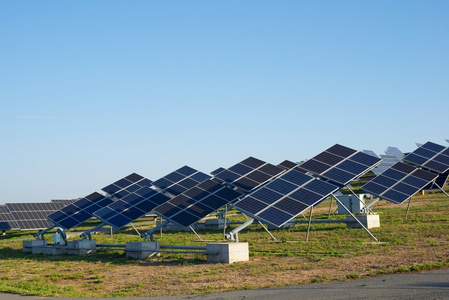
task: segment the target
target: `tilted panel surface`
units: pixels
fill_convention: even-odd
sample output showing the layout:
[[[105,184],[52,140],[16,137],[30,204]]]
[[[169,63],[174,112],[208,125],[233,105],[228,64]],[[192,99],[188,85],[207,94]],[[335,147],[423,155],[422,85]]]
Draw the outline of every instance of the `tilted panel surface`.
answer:
[[[339,187],[305,174],[295,169],[291,169],[266,185],[244,197],[234,205],[238,210],[258,220],[280,227],[310,207],[319,203],[328,197],[333,193],[339,190]]]
[[[299,168],[318,176],[327,179],[341,187],[346,185],[380,164],[381,160],[379,157],[368,154],[337,144],[299,165]]]
[[[424,168],[440,174],[445,173],[449,171],[449,148],[431,142],[427,142],[414,151],[404,157],[404,161],[410,162],[410,163],[418,165]]]
[[[70,229],[76,227],[82,223],[93,217],[94,217],[93,213],[102,208],[108,205],[114,201],[110,198],[95,192],[93,193],[74,202],[49,215],[48,216],[48,220],[52,222],[56,226],[61,227],[65,229]]]
[[[157,180],[152,183],[152,185],[165,192],[170,194],[170,196],[175,196],[180,194],[194,186],[210,178],[210,176],[206,174],[188,166],[183,166],[177,170],[172,172]]]
[[[402,162],[398,162],[388,169],[363,186],[362,187],[363,190],[369,193],[391,202],[399,204],[404,202],[437,178],[438,174],[415,168]]]
[[[152,211],[157,206],[164,203],[171,198],[161,192],[148,187],[143,187],[95,212],[94,215],[104,223],[114,227],[115,228],[120,228],[144,216]]]
[[[145,186],[150,188],[152,181],[136,173],[133,173],[101,189],[105,192],[111,197],[115,198],[120,199],[140,188]]]
[[[250,157],[227,169],[224,169],[214,175],[214,178],[221,181],[234,186],[241,190],[244,193],[248,193],[266,183],[276,176],[285,171],[285,167],[276,166],[253,157]]]
[[[236,201],[238,197],[242,196],[242,193],[222,184],[221,182],[215,179],[209,179],[193,187],[163,204],[155,208],[154,212],[163,218],[184,227],[187,227],[197,222],[206,216],[230,203]]]
[[[6,203],[5,205],[10,212],[17,224],[19,228],[23,230],[42,229],[49,228],[52,224],[47,219],[48,215],[64,207],[66,205],[63,203],[45,202],[32,202],[28,203]]]
[[[6,207],[5,205],[0,205],[0,230],[6,230],[19,229],[19,228],[14,219],[12,215]]]

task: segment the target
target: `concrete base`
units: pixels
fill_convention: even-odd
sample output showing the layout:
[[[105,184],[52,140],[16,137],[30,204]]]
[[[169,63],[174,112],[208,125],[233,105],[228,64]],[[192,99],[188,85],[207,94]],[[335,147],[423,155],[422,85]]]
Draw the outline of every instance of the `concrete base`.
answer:
[[[207,263],[225,263],[230,264],[235,262],[244,261],[249,261],[249,247],[248,243],[235,243],[232,242],[228,243],[221,243],[207,244],[206,246],[207,252],[218,252],[218,254],[207,254]]]
[[[82,240],[78,240],[70,241],[68,242],[67,251],[68,254],[73,255],[85,255],[98,252],[96,250],[96,241],[92,240],[84,239],[80,239]]]
[[[199,229],[212,230],[220,230],[224,229],[225,221],[224,219],[206,219],[204,223],[197,223],[196,229],[201,230]],[[227,219],[227,223],[229,223],[229,219]]]
[[[145,259],[154,255],[159,255],[159,253],[153,251],[161,249],[160,248],[160,243],[157,241],[148,241],[144,242],[128,242],[125,249],[127,258],[140,259]]]
[[[49,246],[45,247],[33,247],[32,250],[32,254],[37,254],[56,255],[60,255],[65,254],[67,253],[67,249],[66,247],[54,246]]]
[[[27,241],[23,241],[23,252],[28,252],[32,253],[33,251],[31,250],[35,247],[46,247],[47,245],[47,241],[45,240],[31,240]]]
[[[379,215],[356,215],[357,219],[368,229],[380,227],[380,219]],[[350,216],[349,215],[346,219],[348,223],[345,224],[347,224],[347,228],[362,228],[362,227],[355,219]]]

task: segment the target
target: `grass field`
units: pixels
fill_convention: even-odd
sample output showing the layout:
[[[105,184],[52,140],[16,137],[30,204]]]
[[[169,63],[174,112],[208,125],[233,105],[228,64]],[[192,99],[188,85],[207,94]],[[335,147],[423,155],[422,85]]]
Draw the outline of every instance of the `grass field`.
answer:
[[[252,225],[240,233],[240,241],[250,243],[250,261],[233,264],[206,264],[204,255],[186,254],[163,254],[159,257],[139,261],[126,258],[124,252],[116,251],[99,253],[86,256],[51,256],[22,253],[22,240],[30,238],[35,232],[10,231],[0,239],[0,292],[47,296],[70,297],[120,297],[192,294],[325,282],[335,280],[347,280],[390,273],[417,271],[449,267],[449,199],[442,192],[413,197],[408,217],[404,218],[407,204],[395,205],[382,200],[374,206],[374,211],[380,215],[381,227],[370,230],[381,243],[377,243],[362,229],[347,229],[345,224],[335,223],[320,223],[312,224],[309,241],[305,242],[307,224],[297,224],[294,228],[271,231],[278,241],[274,241],[259,225]],[[200,246],[212,241],[222,241],[223,231],[200,231],[201,241],[191,232],[172,232],[154,236],[164,245],[189,245]],[[117,244],[142,240],[133,229],[127,229],[113,235],[101,234],[92,236],[98,243]],[[327,219],[329,210],[329,202],[324,202],[314,209],[314,219]],[[146,220],[133,224],[142,232],[152,227]],[[232,221],[244,221],[243,216],[231,210],[228,216]],[[96,223],[91,221],[76,230],[92,228]],[[331,220],[343,217],[332,213]]]

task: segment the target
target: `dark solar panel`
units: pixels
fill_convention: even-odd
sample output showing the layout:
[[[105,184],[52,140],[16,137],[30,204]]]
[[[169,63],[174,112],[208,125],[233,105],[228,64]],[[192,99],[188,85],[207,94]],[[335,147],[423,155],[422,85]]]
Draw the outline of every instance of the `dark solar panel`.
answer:
[[[311,206],[315,205],[327,198],[331,194],[339,189],[339,187],[304,174],[294,169],[286,172],[271,182],[246,196],[234,205],[237,209],[249,215],[258,220],[280,227]]]
[[[19,228],[14,219],[12,215],[6,207],[7,206],[1,205],[0,206],[0,230],[6,230],[19,229]]]
[[[152,181],[136,173],[133,173],[101,189],[110,196],[117,198],[121,198],[138,189],[142,187],[147,186],[147,187],[151,186]]]
[[[209,179],[195,186],[154,209],[154,212],[165,219],[175,223],[184,227],[187,227],[200,220],[209,214],[228,204],[233,202],[243,194],[236,191],[227,186],[223,185],[214,179]],[[258,160],[250,160],[249,162],[253,165],[257,164]]]
[[[39,203],[6,203],[5,205],[8,210],[11,214],[19,228],[23,230],[44,229],[50,227],[52,224],[47,220],[47,216],[52,213],[64,207],[66,203],[56,202],[43,202]]]
[[[247,193],[268,182],[269,180],[285,171],[285,168],[273,165],[253,157],[250,157],[240,162],[227,169],[224,169],[214,174],[214,178],[232,185]]]
[[[381,159],[368,154],[351,149],[337,144],[333,146],[300,165],[299,168],[318,176],[329,180],[342,187],[346,185],[380,164]]]
[[[76,227],[82,223],[95,216],[92,214],[99,209],[113,202],[114,201],[110,198],[102,195],[96,192],[95,192],[83,198],[82,198],[67,206],[49,215],[48,216],[48,220],[52,222],[55,225],[61,227],[65,229],[70,229]]]
[[[170,194],[170,196],[175,196],[180,194],[184,192],[194,186],[210,178],[210,176],[188,166],[184,166],[177,170],[172,172],[157,180],[151,184],[161,190]]]
[[[441,174],[449,171],[449,148],[430,142],[427,142],[411,153],[405,156],[403,160],[413,164],[418,165],[428,170]]]
[[[438,175],[430,172],[415,168],[400,162],[398,162],[381,174],[376,177],[372,180],[364,185],[362,189],[367,192],[394,203],[402,203],[408,199],[431,182],[435,180]]]

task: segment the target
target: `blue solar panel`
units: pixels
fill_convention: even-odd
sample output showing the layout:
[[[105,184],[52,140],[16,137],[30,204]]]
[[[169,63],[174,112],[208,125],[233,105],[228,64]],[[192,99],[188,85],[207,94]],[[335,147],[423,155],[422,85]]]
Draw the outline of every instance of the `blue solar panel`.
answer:
[[[399,162],[388,169],[363,186],[362,189],[367,192],[394,203],[402,203],[411,197],[431,182],[435,180],[438,175],[430,172],[418,169],[400,162]]]
[[[241,162],[234,165],[228,169],[224,169],[214,174],[214,178],[232,185],[247,193],[252,191],[269,181],[269,180],[285,171],[285,168],[279,167],[260,160],[253,157],[249,157]]]
[[[19,228],[15,222],[14,218],[13,217],[6,207],[7,206],[1,205],[0,206],[0,230],[4,230],[19,229]]]
[[[339,187],[304,174],[294,169],[291,169],[261,188],[251,193],[233,205],[238,209],[254,218],[271,224],[279,227],[283,225],[311,206],[315,205],[327,198],[331,194],[339,189]]]
[[[61,227],[65,229],[70,229],[75,227],[86,221],[91,218],[95,216],[92,214],[102,207],[110,204],[114,201],[110,198],[102,195],[96,192],[91,194],[74,202],[71,204],[51,214],[46,218],[55,225]]]
[[[449,171],[449,148],[433,143],[428,142],[423,145],[411,153],[405,156],[403,160],[413,164],[418,165],[424,168],[440,174]]]
[[[111,197],[117,198],[119,199],[124,197],[134,192],[138,189],[145,186],[150,188],[152,181],[136,173],[133,173],[101,189],[105,192]]]
[[[208,179],[186,191],[154,209],[155,213],[168,220],[182,226],[187,227],[200,220],[206,216],[229,203],[236,201],[236,199],[242,195],[241,193],[227,186],[223,185],[214,179]],[[257,161],[249,161],[253,164],[257,163]]]
[[[344,186],[356,179],[381,163],[381,159],[365,153],[357,151],[341,145],[336,144],[318,155],[300,165],[299,168],[315,175],[329,180],[340,186]]]

